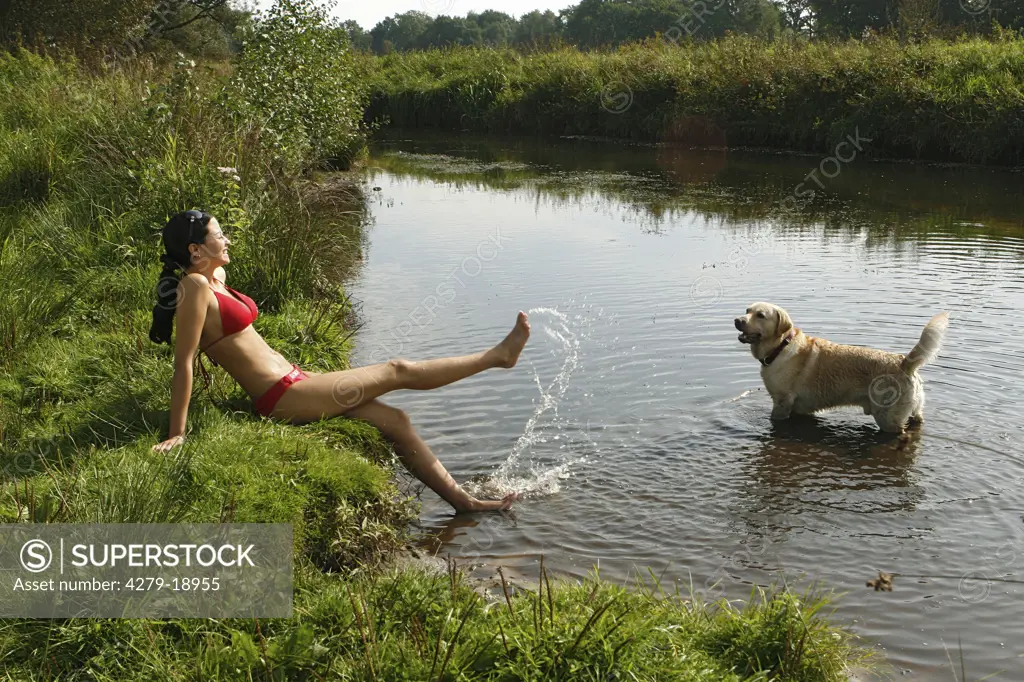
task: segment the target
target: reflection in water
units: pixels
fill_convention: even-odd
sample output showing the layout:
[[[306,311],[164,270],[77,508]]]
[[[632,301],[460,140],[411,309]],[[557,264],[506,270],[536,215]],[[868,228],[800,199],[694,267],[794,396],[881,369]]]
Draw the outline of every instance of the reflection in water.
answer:
[[[772,423],[770,431],[761,438],[758,447],[746,460],[747,478],[751,484],[744,491],[743,515],[758,519],[758,528],[768,523],[778,539],[787,532],[800,514],[837,512],[860,514],[912,512],[925,492],[914,482],[914,467],[921,444],[921,432],[909,431],[909,440],[902,442],[891,434],[882,433],[872,424],[834,424],[814,416],[795,416],[788,420]]]
[[[622,202],[643,216],[639,222],[650,229],[660,229],[686,211],[696,211],[702,218],[728,226],[775,219],[778,229],[821,228],[859,234],[862,230],[886,244],[938,234],[968,237],[986,234],[1024,236],[1024,194],[1019,191],[1020,175],[1005,170],[964,166],[871,161],[867,157],[855,159],[811,197],[801,199],[799,212],[785,209],[784,202],[820,163],[820,156],[776,153],[769,154],[720,149],[688,149],[670,145],[616,144],[578,138],[558,144],[524,138],[446,137],[417,135],[415,140],[403,139],[399,131],[378,142],[374,164],[389,171],[466,187],[506,191],[532,189],[538,201],[573,202],[584,200]]]
[[[724,149],[714,150],[693,150],[672,146],[657,148],[655,155],[657,168],[675,185],[695,185],[716,182],[728,166],[729,160],[728,151]]]
[[[482,516],[478,515],[454,515],[439,522],[422,526],[424,533],[417,544],[433,555],[443,555],[445,549],[456,544],[460,545],[458,555],[461,561],[473,561],[485,558],[495,558],[498,547],[496,543],[499,535],[506,534],[516,526],[517,512],[513,509]]]

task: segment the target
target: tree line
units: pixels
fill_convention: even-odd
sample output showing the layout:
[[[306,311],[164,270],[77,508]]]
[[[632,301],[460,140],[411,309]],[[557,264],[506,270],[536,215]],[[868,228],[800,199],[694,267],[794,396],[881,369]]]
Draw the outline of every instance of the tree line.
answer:
[[[367,31],[354,21],[339,22],[336,31],[358,50],[380,54],[458,45],[543,49],[566,43],[586,49],[609,46],[660,36],[674,42],[712,39],[732,33],[752,34],[769,39],[789,34],[818,38],[859,38],[879,33],[894,33],[905,39],[930,35],[949,37],[962,33],[987,33],[995,26],[1016,30],[1024,29],[1024,0],[583,0],[558,12],[538,10],[516,17],[500,11],[469,12],[466,16],[431,15],[416,10],[389,16]],[[240,48],[238,35],[252,17],[248,9],[230,0],[0,0],[0,38],[4,43],[56,48],[109,56],[139,51],[222,58]],[[298,0],[276,0],[284,5]]]
[[[34,49],[60,50],[106,59],[131,57],[143,53],[168,56],[178,52],[197,57],[223,58],[239,50],[238,31],[251,20],[251,12],[229,0],[0,0],[0,39],[8,48],[19,44]]]
[[[1024,0],[583,0],[559,12],[535,11],[516,18],[500,11],[469,13],[466,17],[435,16],[415,11],[390,16],[367,31],[351,20],[344,25],[351,41],[357,48],[379,54],[456,45],[547,47],[558,42],[586,48],[609,46],[660,36],[673,41],[711,39],[731,33],[745,33],[773,39],[786,33],[814,37],[858,38],[889,31],[904,38],[931,35],[951,37],[960,33],[987,33],[996,25],[1017,30],[1024,28]]]
[[[471,12],[463,17],[441,15],[434,17],[419,11],[412,11],[388,17],[368,31],[351,21],[344,24],[354,47],[379,54],[400,51],[427,49],[449,45],[467,45],[543,49],[558,44],[572,44],[587,48],[631,42],[667,32],[674,26],[689,21],[691,36],[697,39],[719,37],[727,31],[759,34],[770,38],[781,30],[781,11],[772,0],[708,0],[702,3],[695,0],[583,0],[578,4],[559,12],[535,10],[517,18],[500,11]]]

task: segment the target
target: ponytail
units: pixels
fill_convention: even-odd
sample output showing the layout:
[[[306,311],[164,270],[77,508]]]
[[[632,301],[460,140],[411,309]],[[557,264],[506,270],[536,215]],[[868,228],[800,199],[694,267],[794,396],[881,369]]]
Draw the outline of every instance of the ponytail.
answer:
[[[178,286],[182,275],[180,266],[171,259],[169,255],[165,254],[160,259],[165,263],[157,284],[157,302],[153,310],[153,320],[149,335],[150,339],[155,343],[170,343],[173,329],[173,319],[178,302]]]
[[[213,218],[210,214],[199,211],[186,211],[172,217],[162,231],[165,251],[160,260],[163,264],[156,290],[157,302],[153,309],[153,320],[149,334],[150,340],[157,344],[164,343],[170,344],[173,330],[173,320],[179,300],[178,286],[181,278],[187,271],[191,256],[188,250],[188,244],[201,244],[205,242],[208,222]]]

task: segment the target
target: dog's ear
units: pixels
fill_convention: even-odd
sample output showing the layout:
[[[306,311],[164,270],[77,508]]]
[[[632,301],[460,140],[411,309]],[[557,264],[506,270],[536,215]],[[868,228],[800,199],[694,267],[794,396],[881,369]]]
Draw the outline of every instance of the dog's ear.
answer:
[[[778,316],[778,322],[776,332],[780,337],[793,329],[793,325],[791,319],[786,311],[780,308],[776,308],[776,312]]]

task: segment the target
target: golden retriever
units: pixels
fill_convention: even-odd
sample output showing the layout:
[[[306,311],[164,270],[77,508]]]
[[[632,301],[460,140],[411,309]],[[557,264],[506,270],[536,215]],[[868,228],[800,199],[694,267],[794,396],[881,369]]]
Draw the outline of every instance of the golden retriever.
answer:
[[[795,327],[786,311],[770,303],[758,302],[750,306],[743,315],[735,319],[735,326],[740,332],[739,341],[750,345],[753,356],[762,363],[761,376],[774,404],[771,416],[772,420],[785,420],[792,414],[809,414],[834,407],[857,406],[872,416],[883,431],[902,433],[907,425],[918,426],[923,423],[924,389],[917,370],[937,356],[948,325],[949,316],[946,312],[938,314],[927,323],[917,344],[906,356],[868,348],[833,343],[825,339],[808,336]]]

